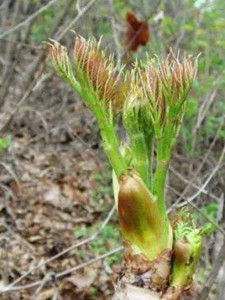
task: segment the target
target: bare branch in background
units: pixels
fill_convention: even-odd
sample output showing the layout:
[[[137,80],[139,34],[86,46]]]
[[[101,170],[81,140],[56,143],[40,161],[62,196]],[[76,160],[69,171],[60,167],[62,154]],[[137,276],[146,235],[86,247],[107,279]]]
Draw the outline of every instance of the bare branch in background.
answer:
[[[225,145],[224,147],[221,154],[219,159],[216,165],[212,171],[211,170],[210,174],[206,180],[200,188],[194,195],[190,197],[184,202],[178,205],[178,207],[182,207],[186,205],[186,204],[191,202],[196,198],[204,191],[206,187],[218,171],[221,167],[222,164],[224,160],[225,152]]]
[[[46,5],[42,7],[37,11],[22,22],[7,31],[6,31],[1,34],[0,35],[0,40],[8,35],[13,33],[25,26],[27,25],[34,19],[46,10],[51,6],[57,2],[59,0],[50,0]]]
[[[219,296],[218,294],[218,300],[222,300],[224,299],[225,291],[225,262],[223,262],[223,264],[219,272],[218,285],[219,293],[218,291]]]
[[[225,238],[223,244],[221,247],[216,260],[213,267],[211,272],[210,273],[200,294],[198,297],[199,300],[203,300],[207,299],[208,296],[211,289],[217,278],[219,271],[223,265],[225,260]]]
[[[111,26],[113,34],[114,41],[116,46],[117,59],[120,64],[121,59],[122,49],[122,47],[120,41],[119,35],[118,34],[118,30],[116,28],[116,19],[114,10],[113,1],[114,0],[108,0],[110,12],[110,18]]]
[[[86,6],[79,11],[77,15],[61,33],[57,36],[56,36],[55,40],[58,41],[60,41],[67,32],[73,28],[73,27],[82,16],[83,15],[92,7],[94,3],[98,1],[99,0],[91,0]]]
[[[2,87],[0,90],[0,106],[3,104],[5,97],[11,83],[13,76],[13,70],[16,62],[15,61],[16,47],[11,47],[11,43],[16,42],[17,36],[18,35],[14,36],[11,36],[8,42],[6,53],[4,60],[5,60],[5,65],[2,77],[1,79],[2,83]],[[20,2],[18,0],[15,4],[14,9],[12,20],[12,24],[15,24],[17,20],[20,6]]]
[[[184,178],[184,177],[171,167],[170,168],[171,171],[179,178],[186,183],[187,183],[187,185],[181,195],[176,201],[176,204],[178,204],[181,199],[186,193],[189,189],[190,187],[194,187],[198,189],[199,189],[197,185],[193,182],[196,182],[198,176],[207,160],[215,144],[218,139],[218,136],[222,127],[224,124],[224,119],[223,117],[222,121],[219,126],[211,144],[210,145],[208,149],[196,171],[193,175],[192,173],[192,179],[189,181]],[[208,192],[207,192],[204,188],[203,193],[207,194],[214,199],[218,200],[218,197],[215,196]]]
[[[69,275],[74,272],[79,270],[97,262],[117,253],[121,252],[123,249],[123,247],[118,247],[102,255],[95,258],[89,260],[75,267],[71,268],[59,273],[57,273],[54,275],[56,279],[64,278],[65,276]],[[42,283],[43,285],[43,280],[38,280],[40,281],[33,282],[33,283],[22,286],[14,286],[5,290],[1,291],[0,289],[0,294],[10,292],[28,289],[36,287],[41,285]],[[45,276],[44,282],[46,285],[46,278]]]
[[[206,96],[201,106],[200,107],[197,118],[196,124],[192,131],[193,138],[192,143],[192,147],[195,147],[197,137],[197,133],[199,129],[207,115],[211,106],[212,105],[215,98],[217,94],[217,88],[210,93],[210,94]]]
[[[21,99],[16,105],[16,108],[6,116],[2,122],[4,123],[0,125],[0,132],[4,132],[12,119],[13,116],[22,105],[29,99],[31,95],[41,84],[43,82],[48,79],[52,76],[52,72],[50,72],[41,77],[36,83],[33,83],[34,76],[37,71],[40,67],[44,61],[46,56],[46,52],[44,49],[33,64],[32,68],[27,77],[27,83],[25,83],[25,87],[26,91]],[[55,38],[56,40],[60,41],[72,26],[89,10],[94,3],[96,1],[90,1],[67,27]],[[64,7],[64,13],[63,11],[62,17],[57,20],[53,28],[52,33],[54,34],[59,24],[66,15],[67,10],[70,6],[71,2],[68,1],[68,5]],[[43,85],[41,89],[40,87],[40,93],[44,87]]]

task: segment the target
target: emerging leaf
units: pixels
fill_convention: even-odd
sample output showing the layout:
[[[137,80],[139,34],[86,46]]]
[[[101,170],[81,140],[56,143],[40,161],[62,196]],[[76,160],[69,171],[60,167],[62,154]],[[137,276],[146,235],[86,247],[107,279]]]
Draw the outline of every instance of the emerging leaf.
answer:
[[[184,104],[191,87],[196,74],[196,60],[190,57],[184,59],[180,62],[178,57],[175,57],[173,53],[170,53],[165,60],[161,62],[154,60],[150,61],[144,73],[139,72],[141,84],[145,94],[145,96],[148,100],[150,108],[150,112],[152,115],[153,122],[164,124],[169,121],[175,123],[182,118],[184,111]]]
[[[202,234],[201,230],[196,228],[196,225],[190,214],[186,212],[186,216],[181,214],[181,219],[177,224],[174,233],[174,261],[171,279],[171,286],[178,288],[185,287],[191,283],[201,254],[203,234]]]
[[[73,87],[76,91],[80,93],[80,86],[74,75],[73,71],[73,67],[70,62],[67,51],[68,50],[59,43],[53,40],[48,44],[49,46],[49,52],[50,58],[54,67],[59,75]]]
[[[74,50],[74,55],[78,74],[77,74],[81,82],[83,81],[83,75],[87,79],[89,83],[97,95],[100,100],[105,102],[107,106],[111,106],[114,111],[118,111],[122,109],[124,101],[128,93],[128,84],[125,79],[121,75],[121,71],[119,72],[113,61],[112,57],[107,57],[104,52],[100,50],[100,44],[93,41],[87,41],[81,37],[77,37],[75,41]]]

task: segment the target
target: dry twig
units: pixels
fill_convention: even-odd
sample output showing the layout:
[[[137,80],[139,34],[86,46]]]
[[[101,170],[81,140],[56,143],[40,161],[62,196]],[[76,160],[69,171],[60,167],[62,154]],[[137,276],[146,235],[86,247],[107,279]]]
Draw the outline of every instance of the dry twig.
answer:
[[[6,31],[1,34],[0,35],[0,40],[8,35],[13,33],[25,26],[29,24],[30,22],[47,9],[58,1],[59,0],[52,0],[47,3],[47,4],[42,7],[37,11],[22,22],[7,31]]]
[[[222,245],[218,254],[217,259],[214,265],[212,270],[209,275],[203,288],[198,298],[198,300],[206,300],[212,287],[214,283],[217,278],[219,271],[225,260],[225,238],[223,244],[224,245]]]

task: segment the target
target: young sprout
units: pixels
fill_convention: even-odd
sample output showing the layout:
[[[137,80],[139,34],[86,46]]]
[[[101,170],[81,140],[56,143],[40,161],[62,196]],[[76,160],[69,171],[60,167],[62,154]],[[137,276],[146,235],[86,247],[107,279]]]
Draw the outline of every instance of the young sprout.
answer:
[[[192,282],[195,271],[200,257],[202,246],[203,238],[204,234],[201,229],[196,227],[196,224],[190,213],[184,211],[179,215],[180,219],[174,229],[174,258],[170,285],[175,288],[181,288],[186,286]]]
[[[67,82],[71,85],[73,89],[74,89],[79,93],[81,93],[81,89],[80,85],[76,79],[75,77],[73,68],[70,62],[70,60],[68,56],[67,49],[64,47],[59,43],[51,39],[51,43],[48,43],[49,49],[49,56],[53,65],[53,66],[58,74]]]
[[[61,45],[57,42],[53,41],[49,44],[49,52],[51,60],[58,74],[70,83],[85,99],[87,103],[92,110],[96,107],[96,101],[103,107],[109,108],[116,112],[120,111],[128,94],[129,88],[128,81],[126,81],[122,73],[122,68],[115,65],[112,57],[105,54],[100,48],[100,41],[98,44],[96,41],[86,40],[78,35],[75,40],[72,64],[68,56],[66,48]]]
[[[144,72],[139,72],[140,79],[143,91],[149,107],[149,111],[154,125],[158,131],[159,127],[163,128],[164,126],[171,125],[175,127],[175,134],[177,130],[184,114],[185,104],[186,100],[196,74],[196,60],[191,57],[184,57],[182,61],[171,52],[163,62],[159,62],[159,59],[151,60],[150,59]]]
[[[122,76],[122,68],[118,69],[118,66],[115,65],[112,56],[107,57],[105,53],[100,49],[100,41],[98,44],[94,41],[87,41],[81,37],[76,37],[75,41],[74,50],[74,54],[75,64],[77,71],[77,75],[81,82],[85,81],[85,85],[87,85],[87,81],[92,88],[95,93],[100,101],[104,101],[107,106],[112,108],[114,112],[115,111],[119,111],[122,109],[125,98],[126,99],[128,92],[128,84]]]
[[[117,176],[121,175],[122,173],[127,167],[125,160],[120,152],[120,142],[116,131],[115,116],[122,108],[129,91],[129,87],[128,82],[124,76],[122,76],[122,68],[119,69],[114,63],[112,57],[108,57],[100,48],[100,42],[88,41],[81,37],[76,37],[75,42],[72,59],[69,59],[66,49],[58,43],[54,41],[50,44],[50,48],[49,52],[52,63],[59,75],[70,84],[73,89],[77,91],[94,114],[98,122],[100,128],[104,149]]]
[[[148,60],[146,68],[141,68],[136,64],[131,72],[124,75],[121,68],[115,64],[112,57],[105,54],[100,48],[100,42],[90,41],[78,36],[75,40],[72,58],[70,59],[65,48],[55,41],[50,44],[49,51],[51,60],[58,74],[77,91],[94,114],[98,122],[105,152],[113,169],[113,177],[115,198],[118,206],[119,221],[125,245],[125,261],[128,265],[126,268],[138,273],[145,272],[153,274],[155,289],[162,291],[168,287],[170,274],[170,286],[174,289],[181,289],[191,282],[200,256],[203,234],[211,230],[209,226],[198,230],[194,224],[182,219],[176,227],[172,228],[168,217],[165,197],[166,181],[170,159],[184,113],[187,101],[187,97],[196,74],[196,59],[189,57],[180,58],[171,52],[164,60]],[[124,143],[117,133],[116,118],[118,112],[122,112],[123,124],[129,139]],[[172,252],[174,255],[173,264],[171,264]]]

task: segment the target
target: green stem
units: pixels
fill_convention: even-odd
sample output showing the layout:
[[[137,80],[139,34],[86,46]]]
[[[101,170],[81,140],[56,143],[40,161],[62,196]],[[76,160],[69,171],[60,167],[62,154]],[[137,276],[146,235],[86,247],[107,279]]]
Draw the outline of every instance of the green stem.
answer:
[[[158,159],[157,162],[156,171],[155,171],[153,187],[154,187],[154,193],[157,197],[158,208],[164,225],[162,230],[163,232],[161,239],[163,240],[165,244],[169,241],[170,237],[170,223],[167,215],[165,199],[165,193],[166,189],[165,188],[166,184],[166,180],[169,163],[169,161],[168,160],[164,160]]]
[[[172,123],[167,123],[163,128],[158,131],[158,134],[156,142],[157,142],[157,163],[154,178],[154,194],[157,195],[159,208],[162,214],[166,215],[165,193],[166,187],[166,179],[168,171],[170,159],[171,159],[172,148],[176,141],[176,132],[174,131],[174,127]]]
[[[99,122],[99,125],[103,142],[103,146],[107,156],[118,178],[127,168],[127,166],[124,158],[121,153],[119,149],[120,145],[116,131],[113,125],[111,122],[107,120],[107,124],[106,122],[101,122],[101,125]]]
[[[167,173],[169,164],[169,161],[167,160],[163,160],[158,158],[157,160],[157,164],[155,173],[154,178],[154,195],[158,196],[157,197],[158,205],[160,210],[163,215],[166,215],[165,195],[165,190]]]
[[[154,153],[153,140],[152,138],[151,142],[149,154],[150,155],[149,158],[149,166],[150,182],[149,187],[152,192],[153,190],[154,179],[153,174],[154,174],[153,171],[153,165]]]
[[[120,151],[120,141],[116,130],[116,126],[114,123],[114,118],[111,109],[107,107],[105,103],[103,103],[101,99],[98,99],[94,92],[87,88],[81,91],[81,96],[85,99],[87,99],[87,103],[93,112],[98,122],[103,142],[103,146],[106,154],[110,162],[113,169],[118,177],[127,169],[127,165],[125,160]]]
[[[166,188],[166,181],[169,165],[169,163],[171,155],[171,140],[167,134],[165,133],[168,133],[164,131],[165,136],[164,134],[163,138],[157,140],[157,160],[156,169],[154,174],[153,189],[153,193],[157,198],[158,207],[161,215],[164,220],[164,233],[163,235],[165,239],[169,238],[170,223],[167,215],[167,211],[165,198]]]
[[[149,153],[146,144],[144,134],[140,132],[140,133],[133,135],[132,138],[131,145],[133,157],[133,161],[132,161],[134,168],[140,175],[142,179],[149,188],[150,186],[150,168]]]

